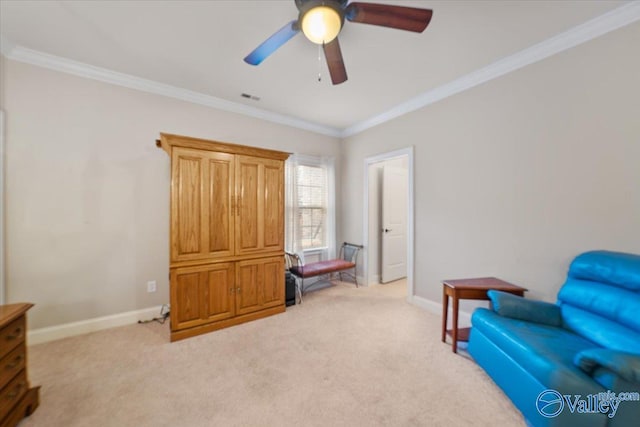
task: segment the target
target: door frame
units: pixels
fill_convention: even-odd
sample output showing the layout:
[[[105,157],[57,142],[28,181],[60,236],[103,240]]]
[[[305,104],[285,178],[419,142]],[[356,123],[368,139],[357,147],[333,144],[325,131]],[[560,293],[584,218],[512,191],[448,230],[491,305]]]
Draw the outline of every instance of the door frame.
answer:
[[[362,222],[363,226],[363,243],[364,247],[363,266],[363,274],[364,282],[368,287],[369,283],[369,174],[369,169],[373,164],[402,157],[407,155],[407,187],[408,191],[407,204],[407,230],[407,300],[411,300],[414,294],[414,146],[409,147],[365,158],[364,161],[364,196]]]

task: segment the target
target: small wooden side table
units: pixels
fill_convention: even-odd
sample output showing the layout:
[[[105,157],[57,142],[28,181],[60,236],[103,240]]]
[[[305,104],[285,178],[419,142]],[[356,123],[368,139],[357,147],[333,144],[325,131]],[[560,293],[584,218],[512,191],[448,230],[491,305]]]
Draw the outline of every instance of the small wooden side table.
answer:
[[[456,354],[458,341],[468,341],[470,328],[466,328],[458,329],[458,319],[459,299],[482,300],[489,300],[487,293],[488,290],[498,290],[522,296],[527,289],[517,286],[494,277],[487,277],[485,278],[477,278],[450,280],[443,281],[442,326],[442,342],[446,342],[446,334],[452,335],[452,351]],[[453,302],[453,316],[452,329],[447,331],[448,303],[448,297],[451,297]]]

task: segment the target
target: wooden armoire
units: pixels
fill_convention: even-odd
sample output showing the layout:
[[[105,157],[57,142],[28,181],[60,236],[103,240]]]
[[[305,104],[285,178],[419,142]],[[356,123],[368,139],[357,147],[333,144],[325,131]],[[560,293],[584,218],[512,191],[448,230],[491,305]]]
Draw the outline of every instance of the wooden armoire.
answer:
[[[157,145],[165,150],[171,159],[170,234],[170,268],[171,342],[264,317],[285,311],[284,288],[284,162],[290,154],[282,152],[162,133]]]

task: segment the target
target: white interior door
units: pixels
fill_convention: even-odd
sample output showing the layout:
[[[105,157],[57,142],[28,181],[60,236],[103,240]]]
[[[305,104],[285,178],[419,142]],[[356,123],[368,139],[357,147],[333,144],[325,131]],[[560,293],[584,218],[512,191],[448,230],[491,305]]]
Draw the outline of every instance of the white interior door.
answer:
[[[389,166],[383,166],[382,191],[382,232],[381,282],[386,283],[406,277],[407,271],[406,249],[407,245],[406,227],[407,209],[407,169]]]

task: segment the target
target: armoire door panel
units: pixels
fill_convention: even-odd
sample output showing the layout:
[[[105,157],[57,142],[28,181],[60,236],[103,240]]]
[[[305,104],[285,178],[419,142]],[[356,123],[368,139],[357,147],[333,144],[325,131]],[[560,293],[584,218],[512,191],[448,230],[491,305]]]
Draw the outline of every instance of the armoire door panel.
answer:
[[[183,148],[175,148],[173,152],[172,169],[172,192],[171,197],[172,215],[171,260],[174,262],[212,259],[234,255],[235,234],[234,208],[233,202],[235,195],[235,156],[227,153],[219,153]]]
[[[174,187],[172,191],[172,258],[177,259],[201,253],[201,222],[202,202],[201,198],[202,180],[202,163],[200,158],[188,152],[176,151],[173,163],[173,179]]]
[[[172,329],[180,329],[195,326],[202,323],[201,296],[203,289],[201,285],[202,281],[200,268],[189,268],[185,269],[176,269],[172,271],[171,276],[171,323]]]
[[[274,257],[270,258],[262,259],[263,264],[262,295],[262,306],[265,308],[281,305],[284,303],[284,291],[285,287],[284,282],[284,257]]]
[[[283,238],[284,232],[284,207],[283,180],[283,161],[271,161],[265,162],[264,171],[264,190],[262,194],[264,195],[264,225],[262,228],[264,235],[264,250],[284,250],[284,244]]]
[[[207,296],[207,301],[208,305],[205,309],[207,321],[217,321],[233,317],[235,314],[235,296],[236,290],[234,284],[235,267],[233,263],[221,263],[212,265],[208,268],[207,275],[207,285],[208,289]]]
[[[262,309],[261,302],[260,291],[262,273],[261,262],[249,261],[243,261],[236,263],[236,287],[237,291],[236,296],[236,314],[239,315],[254,312]]]
[[[234,220],[234,207],[233,203],[235,192],[234,159],[232,155],[221,153],[211,153],[212,158],[209,159],[208,166],[209,177],[208,188],[208,202],[209,206],[208,213],[208,255],[216,257],[229,256],[234,254],[235,233]]]
[[[260,159],[256,159],[244,156],[238,156],[237,169],[237,210],[238,214],[236,220],[236,253],[239,254],[260,250],[262,245],[260,239],[260,231],[262,212],[260,195],[261,168]]]

